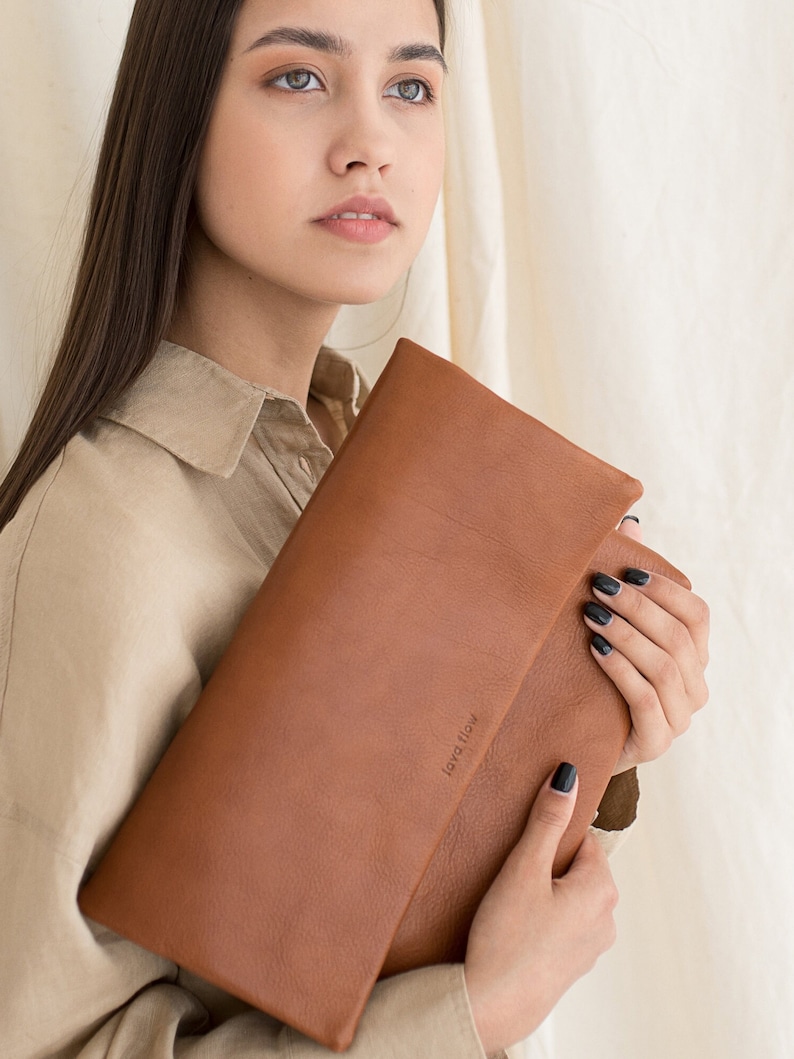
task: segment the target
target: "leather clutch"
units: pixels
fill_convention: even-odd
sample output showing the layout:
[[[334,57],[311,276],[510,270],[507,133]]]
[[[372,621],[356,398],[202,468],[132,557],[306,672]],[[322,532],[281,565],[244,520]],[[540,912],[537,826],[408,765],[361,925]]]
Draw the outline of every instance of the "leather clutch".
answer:
[[[619,574],[630,565],[687,581],[659,556],[613,529],[642,491],[639,482],[587,453],[488,390],[455,366],[402,339],[286,542],[209,681],[79,898],[84,914],[280,1019],[337,1052],[349,1045],[376,979],[423,965],[462,960],[475,908],[521,832],[538,787],[561,759],[578,765],[580,794],[554,870],[564,872],[597,809],[630,727],[626,704],[592,658],[581,613],[595,571]]]

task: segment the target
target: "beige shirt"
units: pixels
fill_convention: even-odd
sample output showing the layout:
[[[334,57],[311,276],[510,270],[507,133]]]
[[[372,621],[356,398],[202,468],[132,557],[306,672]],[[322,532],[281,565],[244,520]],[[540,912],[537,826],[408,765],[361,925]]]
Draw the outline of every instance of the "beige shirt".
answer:
[[[82,917],[75,901],[79,889],[198,695],[332,456],[297,400],[242,380],[208,359],[165,342],[151,365],[113,410],[74,438],[36,484],[0,537],[0,1035],[3,1059],[50,1057],[173,1059],[236,1059],[249,1056],[300,1059],[332,1054],[309,1039]],[[353,1059],[484,1059],[471,1014],[461,964],[421,969],[377,983],[348,1054]],[[310,391],[327,406],[344,435],[369,391],[354,363],[324,348],[317,358]]]

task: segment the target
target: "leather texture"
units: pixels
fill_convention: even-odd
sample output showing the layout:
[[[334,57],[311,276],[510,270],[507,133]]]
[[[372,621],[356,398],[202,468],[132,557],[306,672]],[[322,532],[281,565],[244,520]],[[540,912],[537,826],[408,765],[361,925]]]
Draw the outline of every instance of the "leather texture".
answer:
[[[555,869],[564,871],[596,811],[629,729],[627,706],[589,654],[581,613],[592,573],[636,566],[689,582],[660,557],[613,529],[641,492],[640,483],[582,450],[486,389],[457,367],[402,339],[285,544],[206,687],[78,899],[84,914],[280,1019],[335,1051],[347,1048],[376,979],[430,963],[461,960],[475,908],[516,840],[540,783],[561,759],[578,765],[581,793]]]

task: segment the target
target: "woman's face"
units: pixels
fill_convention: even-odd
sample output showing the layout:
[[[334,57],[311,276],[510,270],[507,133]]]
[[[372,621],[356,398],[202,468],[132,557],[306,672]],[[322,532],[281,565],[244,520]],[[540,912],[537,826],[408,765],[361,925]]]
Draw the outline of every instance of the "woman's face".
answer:
[[[442,179],[444,140],[440,99],[444,74],[435,5],[429,0],[243,0],[201,160],[196,199],[198,223],[215,266],[249,282],[261,281],[317,301],[336,304],[368,302],[382,296],[410,266],[426,235]]]

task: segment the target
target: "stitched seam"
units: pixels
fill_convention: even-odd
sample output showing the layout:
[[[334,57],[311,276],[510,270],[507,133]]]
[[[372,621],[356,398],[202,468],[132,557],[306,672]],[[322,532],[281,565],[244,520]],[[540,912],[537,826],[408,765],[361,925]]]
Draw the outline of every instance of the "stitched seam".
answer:
[[[43,505],[50,490],[54,484],[63,465],[65,457],[65,449],[60,452],[59,463],[50,482],[43,493],[30,525],[26,540],[18,561],[12,598],[12,610],[6,648],[5,669],[2,692],[0,696],[0,721],[2,718],[10,675],[10,669],[16,613],[16,605],[21,569],[25,558]]]

